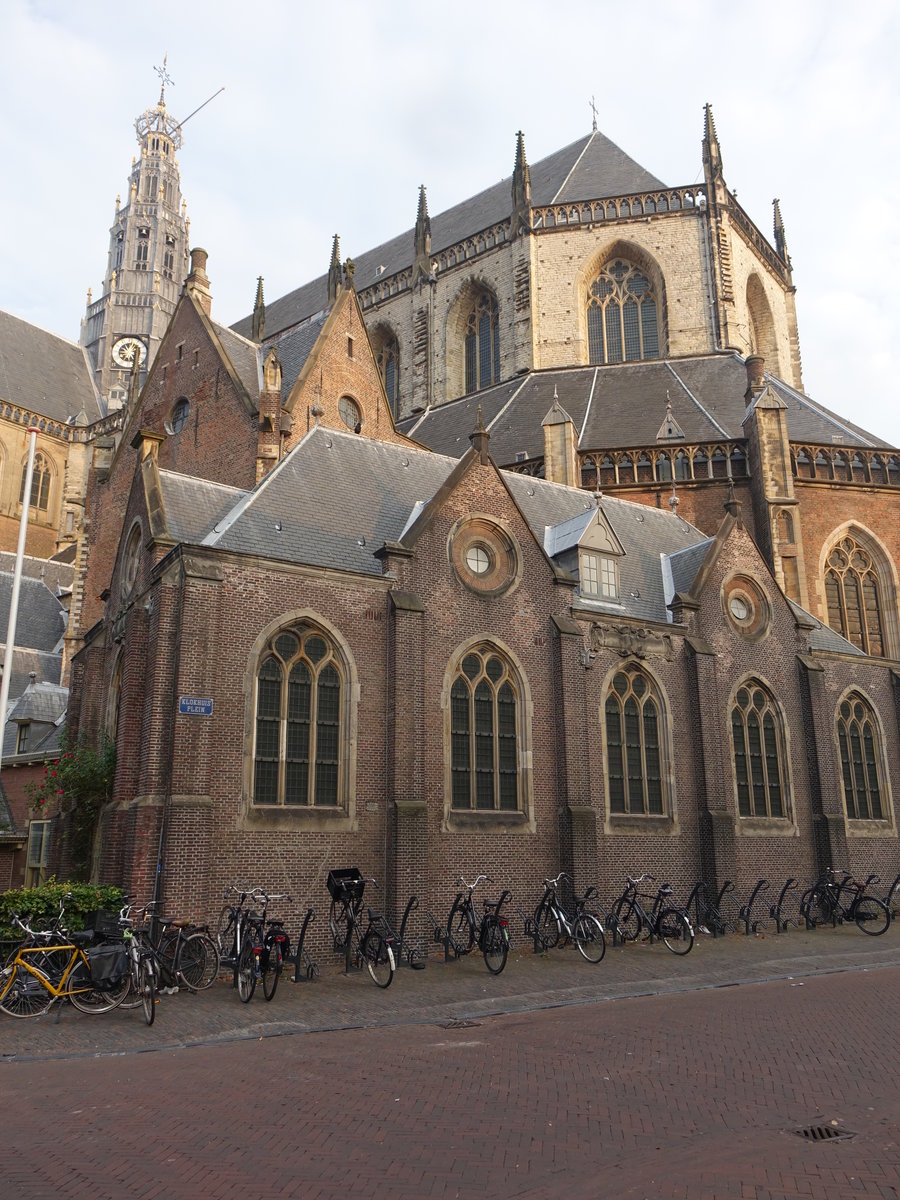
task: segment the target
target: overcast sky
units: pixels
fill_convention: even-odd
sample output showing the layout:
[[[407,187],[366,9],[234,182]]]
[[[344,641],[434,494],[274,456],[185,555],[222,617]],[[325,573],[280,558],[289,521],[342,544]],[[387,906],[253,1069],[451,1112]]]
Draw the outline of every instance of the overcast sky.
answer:
[[[185,0],[179,5],[77,0],[0,0],[0,226],[0,307],[76,341],[88,287],[99,296],[117,193],[126,198],[137,115],[157,102],[160,84],[153,70],[168,52],[167,107],[181,119],[223,86],[227,89],[186,125],[179,161],[193,244],[208,249],[214,318],[228,325],[250,311],[260,273],[269,302],[327,269],[333,233],[340,233],[342,254],[354,256],[413,225],[420,182],[426,185],[431,216],[511,173],[517,130],[523,129],[529,162],[537,160],[590,132],[592,95],[597,99],[599,128],[649,171],[673,187],[700,179],[703,104],[712,102],[728,185],[771,241],[773,197],[780,198],[797,293],[804,385],[814,398],[895,446],[900,445],[900,69],[900,6],[890,0],[870,0],[865,6],[819,0],[623,4],[597,0],[566,5],[524,0],[358,2]]]

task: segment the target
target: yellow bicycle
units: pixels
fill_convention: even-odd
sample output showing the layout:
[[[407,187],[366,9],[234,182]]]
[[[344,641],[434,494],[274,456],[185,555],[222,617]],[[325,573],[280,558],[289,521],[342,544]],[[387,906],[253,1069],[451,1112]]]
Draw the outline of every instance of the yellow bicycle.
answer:
[[[12,921],[26,933],[28,939],[0,970],[0,1010],[13,1017],[25,1018],[43,1015],[56,1000],[68,999],[80,1011],[93,1014],[107,1012],[121,1003],[128,991],[130,982],[127,970],[121,980],[112,980],[107,991],[92,976],[92,965],[84,949],[94,939],[91,931],[70,934],[54,933],[35,933],[15,915]],[[99,950],[121,953],[119,947],[100,947]]]

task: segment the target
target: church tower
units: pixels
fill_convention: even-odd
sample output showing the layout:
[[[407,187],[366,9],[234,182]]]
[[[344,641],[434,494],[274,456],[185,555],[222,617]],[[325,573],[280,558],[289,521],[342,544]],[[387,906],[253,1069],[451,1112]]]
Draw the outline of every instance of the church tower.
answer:
[[[114,222],[111,228],[108,262],[100,298],[93,302],[90,291],[80,337],[87,351],[100,396],[110,411],[122,407],[128,395],[133,364],[137,357],[142,384],[178,301],[188,270],[189,222],[181,195],[178,164],[175,156],[182,143],[182,128],[165,106],[165,85],[172,82],[164,67],[156,69],[162,81],[159,102],[138,117],[135,124],[141,154],[133,160],[126,204],[117,196]]]

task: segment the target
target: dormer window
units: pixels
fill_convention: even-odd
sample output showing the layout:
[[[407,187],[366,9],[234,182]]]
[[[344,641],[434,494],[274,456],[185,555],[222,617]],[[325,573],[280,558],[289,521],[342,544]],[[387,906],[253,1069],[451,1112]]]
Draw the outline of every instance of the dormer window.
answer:
[[[580,588],[582,595],[605,599],[618,599],[619,595],[618,569],[616,559],[611,556],[582,551],[580,555]]]

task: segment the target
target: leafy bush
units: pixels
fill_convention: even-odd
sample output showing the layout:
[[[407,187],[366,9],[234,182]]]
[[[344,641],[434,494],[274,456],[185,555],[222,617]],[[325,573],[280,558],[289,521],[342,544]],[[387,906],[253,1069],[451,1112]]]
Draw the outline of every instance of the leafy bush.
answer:
[[[18,941],[21,935],[11,924],[11,913],[16,913],[36,929],[47,928],[56,918],[61,900],[65,903],[64,923],[69,932],[84,928],[85,917],[99,909],[120,909],[123,904],[121,887],[107,885],[102,886],[69,881],[57,881],[52,878],[39,887],[16,889],[0,894],[0,940]]]
[[[58,813],[67,817],[62,837],[69,839],[71,868],[75,875],[86,877],[90,874],[91,851],[101,808],[110,799],[115,769],[115,744],[105,734],[98,749],[83,739],[73,742],[66,741],[58,758],[46,765],[40,782],[26,785],[26,793],[32,809],[42,820]]]

